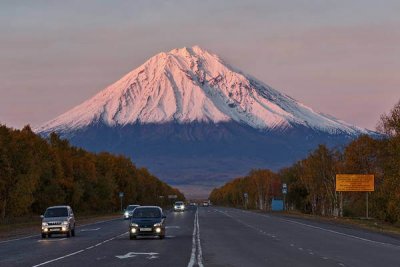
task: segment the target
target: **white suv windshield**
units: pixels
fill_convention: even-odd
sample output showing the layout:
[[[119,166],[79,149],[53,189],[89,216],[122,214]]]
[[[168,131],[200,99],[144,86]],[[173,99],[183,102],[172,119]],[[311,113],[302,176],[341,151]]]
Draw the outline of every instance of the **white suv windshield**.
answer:
[[[67,217],[68,215],[68,209],[66,208],[51,208],[47,209],[44,215],[44,217],[48,218],[49,217]]]

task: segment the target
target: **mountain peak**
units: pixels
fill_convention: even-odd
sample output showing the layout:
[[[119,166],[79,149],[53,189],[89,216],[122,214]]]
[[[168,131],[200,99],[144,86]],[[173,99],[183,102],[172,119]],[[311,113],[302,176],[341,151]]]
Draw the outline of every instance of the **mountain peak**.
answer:
[[[299,125],[331,133],[343,133],[352,134],[367,133],[367,130],[352,126],[336,119],[315,112],[310,108],[283,94],[250,76],[234,69],[226,64],[217,56],[196,45],[192,47],[185,47],[165,52],[159,53],[87,101],[38,128],[37,132],[66,132],[81,129],[93,124],[101,123],[111,127],[119,125],[166,123],[171,121],[184,124],[194,122],[208,122],[215,123],[233,121],[261,130],[284,130]]]

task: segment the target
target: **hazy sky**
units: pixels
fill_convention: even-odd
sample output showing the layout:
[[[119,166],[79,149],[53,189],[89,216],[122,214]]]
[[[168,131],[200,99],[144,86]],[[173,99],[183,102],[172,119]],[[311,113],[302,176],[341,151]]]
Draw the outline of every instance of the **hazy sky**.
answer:
[[[318,111],[329,114],[356,125],[373,129],[382,113],[389,111],[400,98],[400,1],[363,0],[357,1],[324,0],[318,1],[295,0],[291,1],[220,1],[216,0],[186,1],[115,1],[92,1],[88,0],[70,1],[10,1],[0,1],[0,123],[19,128],[26,124],[37,126],[79,104],[159,52],[197,44],[221,56],[226,61]]]

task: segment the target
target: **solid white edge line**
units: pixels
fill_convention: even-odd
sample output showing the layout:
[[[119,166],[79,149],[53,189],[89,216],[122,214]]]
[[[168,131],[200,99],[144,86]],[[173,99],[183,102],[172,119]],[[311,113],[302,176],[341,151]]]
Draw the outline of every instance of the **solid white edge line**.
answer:
[[[0,241],[0,244],[5,243],[17,241],[30,238],[33,237],[40,237],[40,234],[34,234],[36,235],[31,235],[19,238],[11,239]],[[115,219],[105,220],[93,223],[86,224],[82,225],[78,225],[77,228],[79,228],[84,227],[101,223],[109,222],[118,220],[121,218],[117,218]]]
[[[400,246],[388,243],[377,241],[365,238],[360,237],[353,235],[340,232],[333,230],[328,229],[316,226],[303,223],[286,219],[280,219],[280,220],[295,224],[296,224],[308,227],[335,234],[344,236],[355,239],[380,245],[396,248],[400,249]]]
[[[41,263],[40,263],[31,267],[36,267],[45,265],[62,259],[78,254],[91,249],[95,247],[99,246],[115,239],[124,235],[128,233],[129,232],[125,232],[122,234],[118,235],[94,245],[88,247],[80,250],[63,256]]]
[[[66,255],[55,259],[44,262],[33,266],[34,267],[36,267],[48,264],[52,262],[58,261],[58,260],[72,256],[80,253],[84,251],[86,249],[82,249],[82,250],[77,251]]]
[[[16,241],[17,241],[30,238],[33,237],[37,237],[40,235],[34,234],[36,235],[32,235],[19,238],[11,239],[0,241],[0,244],[5,243]]]
[[[273,217],[281,221],[300,225],[308,227],[335,234],[355,239],[384,246],[393,248],[400,249],[400,246],[398,245],[382,242],[369,239],[360,237],[354,235],[348,234],[333,230],[304,223],[303,223],[296,221],[277,217]],[[250,214],[256,215],[267,218],[272,218],[272,217],[272,216],[260,214],[253,212],[247,212]]]

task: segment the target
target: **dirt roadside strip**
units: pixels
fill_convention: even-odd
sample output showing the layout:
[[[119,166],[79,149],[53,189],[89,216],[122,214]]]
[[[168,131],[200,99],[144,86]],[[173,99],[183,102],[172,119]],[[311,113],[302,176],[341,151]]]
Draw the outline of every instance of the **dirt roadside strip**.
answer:
[[[35,235],[40,235],[41,220],[39,219],[31,222],[16,224],[4,225],[0,225],[0,242],[3,241],[28,237]],[[76,226],[79,227],[83,227],[83,226],[110,220],[121,219],[122,221],[122,214],[114,214],[112,215],[104,215],[88,216],[76,217]]]

